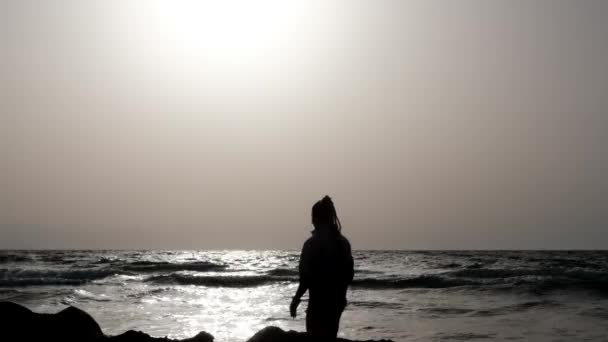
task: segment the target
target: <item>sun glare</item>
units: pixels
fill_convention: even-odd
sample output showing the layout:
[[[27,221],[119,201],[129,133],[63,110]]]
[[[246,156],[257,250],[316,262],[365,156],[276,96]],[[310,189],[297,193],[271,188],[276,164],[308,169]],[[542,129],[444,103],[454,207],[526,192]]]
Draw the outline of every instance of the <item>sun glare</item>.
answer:
[[[284,46],[289,43],[290,38],[296,31],[304,13],[303,8],[304,2],[272,0],[248,1],[225,0],[221,1],[196,1],[192,0],[172,1],[159,0],[153,3],[154,17],[158,32],[164,37],[163,41],[182,56],[199,58],[215,66],[236,67],[247,65],[254,67],[259,67],[279,54]]]

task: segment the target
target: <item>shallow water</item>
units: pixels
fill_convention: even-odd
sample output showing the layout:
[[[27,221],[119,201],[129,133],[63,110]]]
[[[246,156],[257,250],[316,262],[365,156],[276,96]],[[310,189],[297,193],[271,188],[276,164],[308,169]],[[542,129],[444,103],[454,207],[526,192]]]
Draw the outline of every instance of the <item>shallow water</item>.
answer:
[[[355,255],[356,276],[341,323],[340,336],[353,339],[389,338],[399,341],[531,340],[536,341],[608,341],[608,252],[480,251],[357,251]],[[142,330],[155,336],[190,337],[202,330],[212,333],[218,341],[243,341],[265,326],[274,325],[287,329],[304,330],[305,300],[301,305],[296,320],[289,318],[288,305],[296,289],[298,252],[292,251],[0,251],[0,300],[11,300],[41,312],[55,312],[72,304],[87,311],[96,319],[106,334],[118,334],[130,329]]]

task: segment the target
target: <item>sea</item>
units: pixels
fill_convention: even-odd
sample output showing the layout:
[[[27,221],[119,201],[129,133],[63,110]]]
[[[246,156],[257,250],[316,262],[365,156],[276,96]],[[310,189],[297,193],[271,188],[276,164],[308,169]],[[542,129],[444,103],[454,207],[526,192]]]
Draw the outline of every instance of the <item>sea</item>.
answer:
[[[356,276],[348,294],[348,304],[342,316],[339,336],[350,339],[388,339],[403,341],[608,341],[608,251],[354,251]],[[289,315],[289,303],[297,288],[299,251],[248,251],[98,250],[8,251],[0,251],[0,300],[19,303],[37,312],[53,313],[70,306],[81,308],[93,316],[107,335],[119,334],[131,329],[143,331],[155,337],[188,338],[203,330],[211,333],[217,341],[245,341],[261,328],[272,325],[291,330],[305,331],[306,295],[294,320]]]

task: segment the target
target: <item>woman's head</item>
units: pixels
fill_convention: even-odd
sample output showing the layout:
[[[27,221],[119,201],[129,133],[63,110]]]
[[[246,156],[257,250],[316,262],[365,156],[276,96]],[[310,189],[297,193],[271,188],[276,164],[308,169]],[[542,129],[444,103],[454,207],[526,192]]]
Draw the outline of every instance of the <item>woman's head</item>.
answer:
[[[328,227],[333,230],[337,232],[341,232],[341,224],[337,215],[335,207],[332,200],[329,196],[325,196],[324,198],[314,204],[312,208],[312,222],[316,229],[323,227]]]

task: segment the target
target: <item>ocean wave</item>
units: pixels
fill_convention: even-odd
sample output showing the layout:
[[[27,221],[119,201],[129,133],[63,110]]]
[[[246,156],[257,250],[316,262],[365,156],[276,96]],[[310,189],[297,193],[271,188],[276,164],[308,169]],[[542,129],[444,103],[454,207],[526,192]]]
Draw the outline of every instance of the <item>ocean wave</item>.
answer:
[[[575,254],[567,253],[490,253],[464,252],[460,253],[432,252],[356,252],[355,256],[359,259],[352,288],[356,290],[412,289],[450,289],[448,291],[482,291],[541,294],[552,291],[582,291],[603,294],[608,292],[608,254],[601,252]],[[219,287],[250,287],[283,282],[296,282],[298,278],[297,261],[299,255],[288,255],[272,262],[273,268],[267,268],[269,263],[259,263],[260,257],[246,259],[218,258],[206,255],[184,259],[182,254],[174,258],[165,258],[164,255],[171,255],[177,252],[90,252],[2,251],[0,255],[0,287],[15,288],[22,286],[49,285],[79,285],[91,283],[98,285],[129,286],[134,283],[145,282],[164,284],[188,284]],[[413,270],[420,273],[414,276],[406,275]],[[463,255],[455,259],[454,254]]]
[[[351,305],[368,309],[385,309],[396,310],[403,309],[404,305],[405,304],[392,302],[374,301],[368,300],[370,301],[366,301],[360,300],[362,301],[348,301],[349,305]]]
[[[268,275],[226,276],[201,276],[178,273],[167,274],[149,277],[144,281],[163,284],[196,285],[218,287],[252,287],[281,282],[295,282],[299,279],[295,276],[281,275]],[[419,276],[419,277],[400,279],[383,279],[375,278],[355,279],[352,284],[352,287],[366,289],[393,289],[416,288],[446,288],[460,286],[477,285],[481,284],[474,281],[459,279],[451,279],[438,276]],[[274,272],[282,274],[283,272]]]
[[[29,279],[0,279],[0,286],[11,287],[20,287],[35,286],[52,285],[56,285],[75,286],[85,284],[88,280],[72,279],[44,278],[31,278]]]
[[[504,306],[492,308],[481,310],[476,310],[470,315],[473,317],[486,317],[503,315],[518,312],[526,311],[531,309],[542,308],[554,308],[561,305],[561,304],[555,301],[547,300],[542,300],[538,301],[532,301],[520,303]]]
[[[11,289],[0,289],[0,301],[3,301],[11,299],[20,295],[21,294],[19,291]]]
[[[485,279],[496,278],[509,278],[534,276],[541,277],[568,277],[583,280],[593,280],[604,279],[608,280],[608,273],[605,272],[591,271],[579,268],[570,269],[568,268],[548,268],[500,269],[478,268],[476,269],[464,269],[445,273],[445,275],[453,277]]]
[[[452,279],[479,281],[484,285],[496,285],[496,288],[507,285],[512,287],[513,290],[523,290],[535,293],[543,293],[558,290],[589,290],[598,291],[601,293],[608,293],[608,273],[604,272],[580,268],[543,267],[539,268],[489,269],[488,268],[466,269],[443,273],[442,275]]]
[[[556,290],[588,290],[603,294],[608,294],[608,277],[593,279],[580,279],[565,277],[557,277],[536,281],[523,281],[519,283],[529,285],[532,292],[540,294]]]
[[[595,308],[586,309],[579,313],[580,315],[589,317],[602,319],[607,320],[608,320],[608,309],[603,307],[593,307]]]
[[[383,272],[381,271],[376,270],[362,269],[355,269],[355,274],[359,275],[362,274],[383,274]]]
[[[126,287],[127,283],[140,282],[146,277],[140,274],[124,274],[116,273],[112,275],[104,278],[102,278],[93,280],[92,283],[98,285],[122,285]]]
[[[104,278],[115,274],[117,272],[112,269],[92,269],[48,270],[34,270],[12,269],[0,269],[0,286],[7,287],[33,286],[38,285],[80,285],[90,281]]]
[[[105,295],[97,295],[83,289],[76,289],[68,296],[66,296],[64,300],[73,301],[88,301],[105,302],[109,302],[113,300]]]
[[[463,279],[451,279],[439,276],[429,275],[408,278],[388,279],[371,278],[359,279],[355,279],[352,284],[352,287],[368,289],[394,289],[417,288],[446,288],[463,286],[480,285],[480,282]]]
[[[421,308],[417,311],[433,316],[444,317],[449,315],[451,316],[468,314],[474,311],[473,309],[462,308],[450,307],[430,307],[426,308]]]
[[[278,269],[274,269],[267,272],[268,275],[273,276],[298,276],[299,272],[297,269],[293,269],[277,268]]]
[[[589,260],[575,259],[556,258],[554,259],[549,259],[548,261],[544,261],[544,263],[548,264],[554,267],[569,268],[582,268],[597,269],[601,269],[603,266],[595,262]]]
[[[32,258],[26,255],[12,254],[0,254],[0,264],[4,263],[15,262],[23,262],[30,261],[33,259]]]
[[[293,277],[283,277],[263,275],[243,276],[198,276],[176,273],[171,273],[173,274],[153,276],[147,279],[145,281],[161,284],[195,285],[213,287],[254,287],[279,282],[292,282],[298,280]]]
[[[74,262],[75,260],[71,258],[66,258],[66,255],[63,253],[55,253],[53,254],[40,256],[40,261],[51,263],[64,264]]]
[[[186,271],[196,271],[200,272],[209,271],[216,271],[224,269],[228,266],[225,265],[208,262],[176,263],[146,261],[137,261],[121,266],[123,270],[146,273],[163,272]]]
[[[18,290],[10,289],[4,289],[0,288],[0,295],[6,294],[9,293],[19,293],[19,291]]]
[[[484,279],[491,278],[506,278],[527,276],[536,275],[541,275],[545,276],[559,274],[559,273],[554,270],[548,269],[540,270],[542,269],[499,269],[477,268],[469,268],[446,273],[446,275],[454,277],[475,278],[480,278]]]
[[[458,333],[452,334],[438,333],[436,335],[439,340],[444,341],[442,340],[451,341],[465,341],[477,339],[491,340],[497,335],[494,333],[487,334],[467,333]]]
[[[103,258],[101,258],[94,262],[91,263],[93,264],[108,264],[118,262],[119,260],[102,257]]]
[[[126,295],[127,298],[142,298],[144,297],[158,294],[171,290],[171,287],[165,287],[161,288],[158,288],[145,291],[141,292],[133,293]]]

